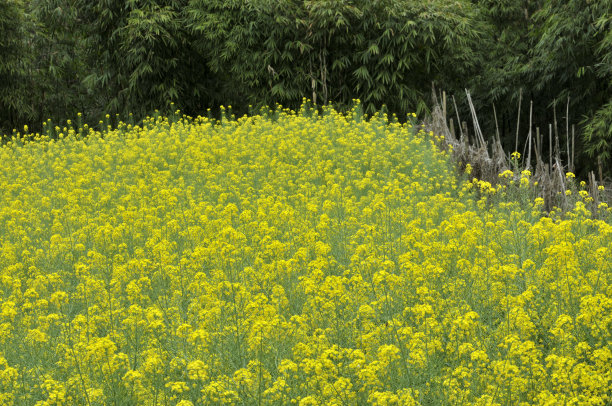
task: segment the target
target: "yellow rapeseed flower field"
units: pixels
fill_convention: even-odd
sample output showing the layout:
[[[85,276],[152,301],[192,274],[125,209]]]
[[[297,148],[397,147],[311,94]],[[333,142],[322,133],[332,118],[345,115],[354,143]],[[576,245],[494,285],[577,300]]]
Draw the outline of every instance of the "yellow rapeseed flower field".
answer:
[[[502,173],[499,185],[457,177],[447,152],[437,149],[438,139],[415,125],[395,123],[381,115],[365,119],[355,110],[343,115],[328,107],[321,115],[305,107],[299,112],[281,111],[233,120],[150,118],[140,126],[124,125],[99,133],[87,128],[57,128],[58,137],[30,135],[19,137],[0,148],[0,405],[493,405],[604,405],[612,403],[612,226],[608,217],[593,217],[580,201],[572,212],[541,215],[541,198],[522,203],[501,197],[510,181],[527,190],[530,174]]]

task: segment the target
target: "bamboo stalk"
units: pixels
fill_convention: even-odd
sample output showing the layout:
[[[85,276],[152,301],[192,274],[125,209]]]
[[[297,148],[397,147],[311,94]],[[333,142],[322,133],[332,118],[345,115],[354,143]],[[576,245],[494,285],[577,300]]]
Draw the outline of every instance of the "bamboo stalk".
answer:
[[[561,169],[562,166],[560,162],[558,157],[555,158],[556,164],[556,172],[558,173],[559,177],[560,184],[562,188],[562,196],[564,200],[565,206],[564,208],[567,208],[567,196],[565,192],[566,192],[567,188],[566,189],[565,177]]]
[[[505,156],[503,149],[502,143],[501,142],[500,133],[499,129],[497,116],[496,111],[495,104],[492,104],[493,108],[495,122],[496,132],[496,133],[497,155],[501,157]]]
[[[488,159],[489,157],[488,152],[484,138],[479,124],[474,106],[469,92],[466,88],[465,90],[474,124],[475,134],[479,144],[479,148],[483,148]]]
[[[444,90],[442,93],[442,104],[443,114],[445,125],[447,122],[447,102],[446,93]]]
[[[600,183],[603,183],[603,172],[601,158],[602,157],[598,156],[597,159],[598,166],[599,176]]]
[[[568,168],[570,168],[570,151],[569,130],[569,109],[570,97],[568,96],[566,108],[566,144],[567,154]]]
[[[538,127],[536,127],[536,145],[535,147],[537,164],[540,164],[541,160],[541,150],[542,144],[541,146],[540,132],[540,128]]]
[[[496,111],[495,104],[493,104],[493,108],[494,116],[496,131],[496,136],[498,139],[499,141],[500,137],[500,134],[499,129],[497,116]]]
[[[571,171],[574,172],[575,170],[575,159],[574,161],[575,155],[575,126],[576,125],[572,124],[572,144],[571,167]]]
[[[439,105],[438,101],[438,97],[436,91],[435,84],[432,80],[431,84],[432,86],[432,97],[434,106],[438,106]]]
[[[464,134],[462,129],[461,122],[455,99],[454,94],[452,97],[455,110],[457,117],[457,121],[460,132],[460,137],[462,138]]]
[[[559,137],[557,124],[556,105],[556,98],[553,103],[553,114],[554,124],[555,144],[555,154],[556,156],[560,156]]]
[[[531,101],[530,104],[529,128],[528,137],[528,148],[527,161],[526,168],[529,169],[531,164],[531,158],[532,138],[532,121],[533,105],[533,101]]]
[[[599,194],[598,185],[595,176],[595,174],[591,171],[589,174],[589,185],[591,189],[590,194],[593,198],[593,203],[592,210],[593,208],[593,213],[596,213],[596,208],[598,207],[599,203]]]
[[[520,89],[519,98],[518,115],[517,120],[517,124],[515,142],[515,151],[518,151],[518,142],[520,123],[521,104],[522,100],[522,88]]]
[[[552,172],[552,159],[553,151],[552,136],[553,138],[552,131],[552,124],[549,123],[549,167]]]

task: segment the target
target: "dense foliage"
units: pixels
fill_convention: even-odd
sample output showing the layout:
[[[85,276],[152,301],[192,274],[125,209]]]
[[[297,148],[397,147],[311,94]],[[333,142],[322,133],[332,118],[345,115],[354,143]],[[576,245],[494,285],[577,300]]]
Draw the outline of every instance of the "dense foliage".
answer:
[[[474,8],[457,1],[418,2],[405,0],[357,1],[254,1],[238,8],[232,1],[191,1],[194,29],[202,34],[202,45],[214,72],[227,74],[248,102],[262,105],[276,103],[299,105],[305,95],[321,105],[331,101],[346,105],[354,98],[361,99],[367,112],[373,112],[385,104],[390,111],[406,113],[413,106],[424,107],[433,80],[456,84],[474,65],[474,51],[480,33],[468,24],[476,19]]]
[[[461,119],[472,125],[463,89],[471,89],[485,137],[495,133],[494,105],[502,141],[508,150],[514,150],[518,129],[519,151],[527,144],[530,104],[533,100],[533,125],[547,134],[548,124],[557,121],[555,132],[564,144],[566,116],[578,129],[578,173],[592,169],[597,156],[602,167],[612,167],[612,16],[612,0],[585,1],[581,0],[437,0],[427,1],[405,0],[250,0],[105,0],[93,2],[82,0],[0,0],[0,129],[3,134],[27,124],[36,130],[48,117],[58,124],[80,112],[89,123],[96,123],[106,115],[133,113],[137,120],[157,109],[164,111],[178,107],[192,115],[227,104],[240,113],[275,103],[297,108],[305,96],[320,105],[332,101],[339,107],[348,107],[354,98],[360,98],[367,113],[383,108],[403,118],[408,110],[426,114],[431,105],[431,83],[456,98]],[[567,163],[567,148],[562,148],[562,158]],[[457,117],[449,103],[449,117]],[[522,103],[517,130],[519,99]]]
[[[181,104],[186,110],[195,111],[205,99],[206,91],[211,84],[205,59],[193,49],[194,37],[188,27],[184,12],[188,1],[104,1],[94,2],[83,0],[78,3],[80,16],[86,27],[85,36],[88,40],[85,55],[91,69],[83,82],[103,99],[103,111],[111,113],[132,113],[140,117],[157,109],[167,110],[171,103]]]
[[[529,64],[522,69],[529,78],[529,82],[536,92],[549,95],[559,101],[562,111],[565,100],[569,97],[573,116],[578,119],[587,118],[582,123],[587,126],[584,133],[585,151],[590,157],[597,156],[605,160],[608,167],[612,168],[612,113],[610,107],[612,103],[612,0],[591,1],[571,0],[552,0],[543,3],[543,7],[534,15],[535,36]]]
[[[580,190],[574,210],[542,216],[542,200],[532,197],[528,172],[500,174],[503,181],[496,187],[481,181],[458,180],[448,155],[435,145],[440,139],[409,123],[389,122],[382,114],[366,121],[356,107],[345,116],[326,108],[322,116],[305,106],[299,114],[284,111],[234,120],[149,118],[140,126],[120,124],[118,130],[101,132],[70,127],[53,139],[40,135],[35,142],[12,141],[0,148],[0,403],[4,405],[459,405],[604,405],[612,402],[612,245],[612,211],[601,203],[597,220],[584,208],[594,199]],[[505,194],[516,180],[519,200]]]
[[[10,1],[1,1],[0,6],[0,131],[26,117],[30,111],[27,104],[27,97],[22,93],[26,88],[22,85],[26,74],[26,64],[23,60],[26,55],[26,45],[24,41],[24,12],[18,3]]]

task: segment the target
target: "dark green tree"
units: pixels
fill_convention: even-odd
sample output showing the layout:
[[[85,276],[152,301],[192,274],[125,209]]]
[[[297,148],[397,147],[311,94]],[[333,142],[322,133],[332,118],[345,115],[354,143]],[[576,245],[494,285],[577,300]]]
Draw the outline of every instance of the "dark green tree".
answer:
[[[351,104],[353,98],[360,98],[369,113],[385,105],[393,112],[401,114],[417,108],[425,111],[432,81],[456,84],[475,67],[475,51],[480,35],[476,9],[467,1],[390,1],[287,0],[281,1],[259,0],[246,2],[215,0],[192,0],[188,5],[193,30],[201,35],[198,45],[207,58],[212,71],[230,85],[229,100],[234,106],[242,100],[252,104],[281,103],[295,108],[305,96],[322,105],[331,101],[341,106]]]
[[[299,2],[291,0],[272,1],[268,0],[257,0],[248,2],[220,0],[190,0],[188,8],[191,29],[197,34],[196,45],[200,53],[206,55],[208,66],[219,82],[213,93],[213,101],[222,104],[230,104],[237,110],[246,112],[249,104],[258,107],[271,104],[297,102],[303,95],[302,90],[308,86],[304,75],[308,67],[305,53],[311,49],[311,45],[303,40],[298,22],[306,14]]]
[[[529,34],[533,28],[533,14],[539,9],[541,1],[537,0],[474,0],[480,11],[480,18],[485,28],[485,34],[482,39],[481,45],[476,52],[479,65],[478,73],[467,80],[465,86],[471,89],[479,115],[480,124],[485,134],[495,134],[495,121],[491,111],[495,104],[502,141],[510,150],[515,148],[515,132],[518,105],[521,97],[528,102],[522,105],[528,105],[532,95],[523,70],[528,63],[532,39]],[[468,117],[467,111],[464,107],[463,116]],[[523,124],[523,129],[528,125]]]
[[[86,87],[98,97],[100,110],[112,114],[117,113],[126,114],[130,112],[140,117],[157,109],[167,109],[173,103],[188,110],[194,110],[201,106],[210,80],[205,62],[192,46],[194,40],[186,25],[184,12],[187,0],[130,0],[126,1],[106,0],[93,2],[82,0],[77,0],[80,22],[86,26],[87,62],[91,73],[85,78]]]
[[[587,116],[585,123],[584,139],[586,144],[586,152],[589,157],[599,157],[599,165],[605,165],[611,173],[612,171],[612,138],[612,1],[603,1],[600,5],[599,17],[595,23],[596,30],[602,37],[598,43],[595,51],[597,58],[597,62],[595,66],[600,87],[598,92],[603,97],[599,100],[605,104],[600,105],[592,116]]]
[[[28,42],[32,53],[32,59],[28,67],[29,98],[35,111],[34,120],[35,126],[47,119],[52,118],[57,121],[73,118],[80,112],[87,112],[91,110],[91,95],[87,94],[83,80],[88,71],[84,60],[85,48],[84,34],[78,18],[75,0],[32,0],[28,2],[29,34]]]
[[[612,21],[612,0],[585,1],[581,0],[547,0],[534,16],[533,46],[528,64],[524,68],[525,74],[534,91],[543,99],[545,94],[550,105],[552,101],[560,102],[561,107],[569,97],[571,121],[582,121],[581,131],[583,135],[584,149],[588,156],[603,159],[607,167],[611,167],[612,140],[610,136],[610,109],[612,90],[612,74],[610,66],[612,59],[612,41],[610,32]],[[592,168],[593,159],[583,161],[585,169]]]
[[[26,43],[25,23],[26,19],[24,4],[17,0],[0,0],[0,134],[6,134],[19,124],[25,122],[32,117],[33,111],[28,102],[26,93],[27,65],[29,58]]]

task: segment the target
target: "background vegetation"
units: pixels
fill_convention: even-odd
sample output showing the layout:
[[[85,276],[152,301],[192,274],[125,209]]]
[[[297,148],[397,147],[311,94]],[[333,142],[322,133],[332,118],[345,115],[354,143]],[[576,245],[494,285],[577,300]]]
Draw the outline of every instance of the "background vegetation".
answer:
[[[93,2],[82,0],[0,0],[0,133],[8,134],[26,124],[37,131],[48,117],[58,124],[81,113],[86,122],[95,123],[109,115],[133,113],[137,120],[154,111],[176,108],[194,116],[221,104],[230,105],[237,114],[277,102],[296,109],[305,96],[320,105],[332,101],[341,108],[360,98],[367,113],[383,108],[403,118],[408,111],[429,112],[432,83],[455,97],[461,120],[469,121],[464,88],[470,89],[485,137],[492,137],[495,131],[493,109],[495,105],[502,144],[509,151],[514,150],[518,139],[521,152],[529,130],[529,109],[533,101],[532,132],[539,126],[545,134],[550,122],[564,142],[567,122],[577,125],[576,171],[583,174],[599,165],[607,176],[611,176],[612,157],[612,0],[457,0],[453,1],[377,0],[251,0],[104,0]],[[449,117],[457,116],[449,103]]]

